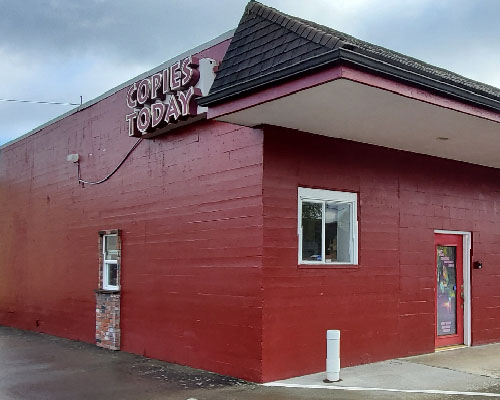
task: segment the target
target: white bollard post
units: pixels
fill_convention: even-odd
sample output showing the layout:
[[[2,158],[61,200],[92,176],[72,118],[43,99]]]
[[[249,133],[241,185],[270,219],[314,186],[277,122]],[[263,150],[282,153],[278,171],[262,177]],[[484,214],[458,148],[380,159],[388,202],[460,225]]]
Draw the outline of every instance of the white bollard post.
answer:
[[[326,382],[336,382],[340,381],[340,330],[327,330],[327,348],[326,371]]]

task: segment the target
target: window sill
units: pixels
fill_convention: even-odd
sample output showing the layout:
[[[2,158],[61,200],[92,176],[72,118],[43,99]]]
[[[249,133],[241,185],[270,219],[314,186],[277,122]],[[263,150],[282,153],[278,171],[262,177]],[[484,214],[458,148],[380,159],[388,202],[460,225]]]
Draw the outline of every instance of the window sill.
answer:
[[[360,268],[359,264],[298,264],[298,268],[301,269],[346,269],[356,271],[360,269]]]
[[[119,288],[118,290],[101,289],[97,289],[93,291],[98,294],[119,294],[120,292]]]

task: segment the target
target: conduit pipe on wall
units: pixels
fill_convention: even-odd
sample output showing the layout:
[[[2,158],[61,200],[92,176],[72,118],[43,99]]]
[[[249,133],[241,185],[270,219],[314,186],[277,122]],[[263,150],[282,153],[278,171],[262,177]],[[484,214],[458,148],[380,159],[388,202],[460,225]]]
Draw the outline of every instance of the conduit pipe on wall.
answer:
[[[327,344],[326,374],[326,382],[336,382],[340,381],[340,330],[327,330],[327,336],[326,334]]]

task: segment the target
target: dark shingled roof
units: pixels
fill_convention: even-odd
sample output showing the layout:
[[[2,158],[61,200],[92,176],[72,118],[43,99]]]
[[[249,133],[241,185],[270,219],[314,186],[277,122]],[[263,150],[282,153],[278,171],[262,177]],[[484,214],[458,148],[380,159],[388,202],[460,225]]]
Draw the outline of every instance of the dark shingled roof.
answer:
[[[467,101],[500,110],[500,89],[475,81],[385,48],[371,44],[325,26],[285,14],[255,1],[250,1],[247,6],[229,47],[224,57],[212,87],[208,96],[198,100],[201,105],[209,105],[222,102],[278,81],[291,78],[299,74],[341,62],[352,63],[371,70],[440,91]]]

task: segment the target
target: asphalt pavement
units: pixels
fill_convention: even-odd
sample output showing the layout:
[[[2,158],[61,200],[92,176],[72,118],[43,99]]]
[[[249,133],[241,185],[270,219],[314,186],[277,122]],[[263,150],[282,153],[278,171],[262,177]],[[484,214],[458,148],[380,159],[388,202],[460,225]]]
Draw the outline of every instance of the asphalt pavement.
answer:
[[[21,330],[0,326],[0,400],[84,400],[116,399],[123,400],[209,400],[254,399],[258,400],[333,399],[345,400],[364,399],[407,399],[412,400],[449,399],[453,400],[468,399],[500,398],[500,344],[468,348],[347,368],[341,371],[342,382],[326,384],[322,373],[261,385],[122,352],[111,352],[89,344]]]

